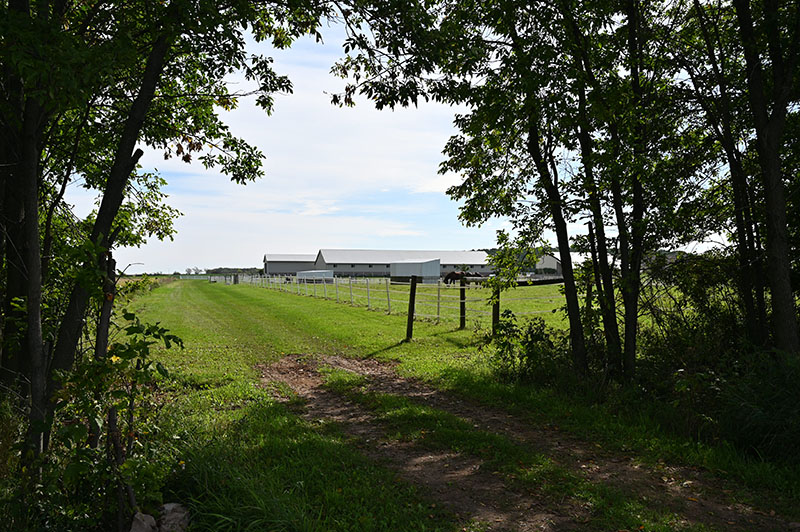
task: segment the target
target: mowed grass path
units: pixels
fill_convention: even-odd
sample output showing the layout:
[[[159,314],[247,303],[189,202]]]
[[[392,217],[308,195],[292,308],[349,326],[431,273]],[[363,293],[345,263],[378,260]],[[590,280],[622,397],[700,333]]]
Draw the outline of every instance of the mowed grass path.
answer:
[[[292,303],[277,301],[287,296],[247,287],[228,287],[200,282],[176,282],[154,290],[133,304],[146,321],[160,321],[183,339],[187,348],[158,351],[155,356],[170,368],[171,378],[163,385],[166,402],[162,430],[168,438],[175,438],[174,472],[167,488],[166,499],[187,502],[192,514],[193,530],[297,530],[302,531],[355,530],[460,530],[465,526],[440,508],[432,507],[413,487],[399,481],[393,473],[370,463],[351,447],[334,426],[312,425],[295,415],[287,405],[275,403],[259,385],[254,365],[274,360],[284,352],[306,352],[335,348],[338,342],[305,333],[313,324],[313,316],[304,316],[295,309],[293,314],[282,314],[279,307],[291,312]]]
[[[709,447],[664,433],[644,409],[636,418],[622,417],[602,406],[588,404],[579,397],[564,397],[542,388],[499,383],[492,377],[486,354],[479,349],[479,337],[473,330],[459,331],[453,325],[416,322],[414,341],[404,344],[406,317],[245,285],[227,286],[199,281],[183,281],[166,285],[137,300],[135,306],[147,321],[159,321],[184,340],[187,349],[160,351],[156,356],[172,370],[173,402],[168,410],[170,429],[182,438],[184,470],[178,470],[171,488],[176,497],[192,501],[199,529],[232,530],[394,530],[453,530],[463,527],[439,510],[431,511],[413,488],[394,481],[392,474],[370,465],[348,446],[332,426],[310,427],[282,405],[275,404],[259,386],[255,364],[267,363],[289,353],[319,353],[400,361],[398,371],[430,381],[436,386],[473,399],[504,408],[535,423],[555,424],[610,449],[624,449],[646,462],[667,461],[707,467],[760,492],[742,492],[742,500],[770,498],[777,509],[798,508],[800,493],[797,469],[745,460],[727,446]]]

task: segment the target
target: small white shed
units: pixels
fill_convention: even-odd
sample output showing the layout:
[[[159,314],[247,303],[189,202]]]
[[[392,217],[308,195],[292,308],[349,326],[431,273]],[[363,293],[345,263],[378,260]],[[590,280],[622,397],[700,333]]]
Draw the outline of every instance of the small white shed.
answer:
[[[440,259],[433,259],[424,261],[413,260],[393,262],[390,265],[390,276],[393,281],[408,282],[413,275],[419,277],[423,283],[434,283],[438,282],[440,275]]]
[[[297,272],[296,276],[298,281],[304,280],[314,282],[333,282],[334,275],[332,270],[308,270]]]

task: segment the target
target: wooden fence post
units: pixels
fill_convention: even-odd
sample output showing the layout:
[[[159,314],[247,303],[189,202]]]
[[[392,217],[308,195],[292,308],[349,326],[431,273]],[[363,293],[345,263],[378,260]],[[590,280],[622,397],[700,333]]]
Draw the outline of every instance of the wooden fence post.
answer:
[[[496,333],[500,318],[500,292],[499,288],[495,288],[493,293],[492,316],[492,335],[494,336]]]
[[[351,277],[349,277],[349,284],[350,300],[351,306],[352,306],[354,302],[353,295],[352,284],[353,278]]]
[[[415,308],[415,301],[417,280],[417,276],[411,276],[411,281],[409,297],[408,315],[407,322],[407,330],[406,341],[410,341],[413,336],[413,327]]]
[[[440,278],[437,282],[437,307],[436,316],[437,324],[440,320],[440,316],[441,298],[441,280]]]
[[[465,329],[466,325],[466,281],[463,277],[460,281],[460,312],[459,329]]]
[[[387,302],[388,314],[391,314],[391,308],[390,287],[390,278],[386,278],[386,288]]]

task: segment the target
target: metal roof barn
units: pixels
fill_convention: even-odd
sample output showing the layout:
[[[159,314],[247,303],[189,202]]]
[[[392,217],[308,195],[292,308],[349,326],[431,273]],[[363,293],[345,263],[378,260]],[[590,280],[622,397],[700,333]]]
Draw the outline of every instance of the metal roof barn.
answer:
[[[265,254],[263,259],[265,275],[293,275],[300,271],[313,269],[316,254]]]
[[[421,262],[438,259],[440,263],[440,276],[466,267],[477,273],[491,273],[492,269],[488,264],[488,255],[482,251],[405,250],[321,249],[318,254],[315,263],[315,269],[332,269],[337,276],[366,276],[385,277],[390,275],[390,263],[414,261]]]
[[[306,271],[301,271],[297,273],[297,279],[334,279],[333,271],[329,270],[308,270]]]
[[[451,251],[429,250],[370,250],[358,249],[354,250],[342,249],[321,249],[316,258],[318,262],[321,257],[326,263],[346,263],[373,264],[410,261],[424,261],[438,259],[441,264],[466,265],[483,265],[487,264],[488,255],[483,251]]]

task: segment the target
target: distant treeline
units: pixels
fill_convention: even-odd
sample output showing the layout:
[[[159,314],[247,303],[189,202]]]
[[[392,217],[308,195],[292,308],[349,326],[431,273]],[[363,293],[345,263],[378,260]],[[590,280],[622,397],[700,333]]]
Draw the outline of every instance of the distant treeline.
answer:
[[[206,274],[211,275],[224,275],[241,274],[256,275],[262,272],[262,269],[257,267],[249,268],[240,268],[222,267],[217,268],[212,268],[206,269]]]

